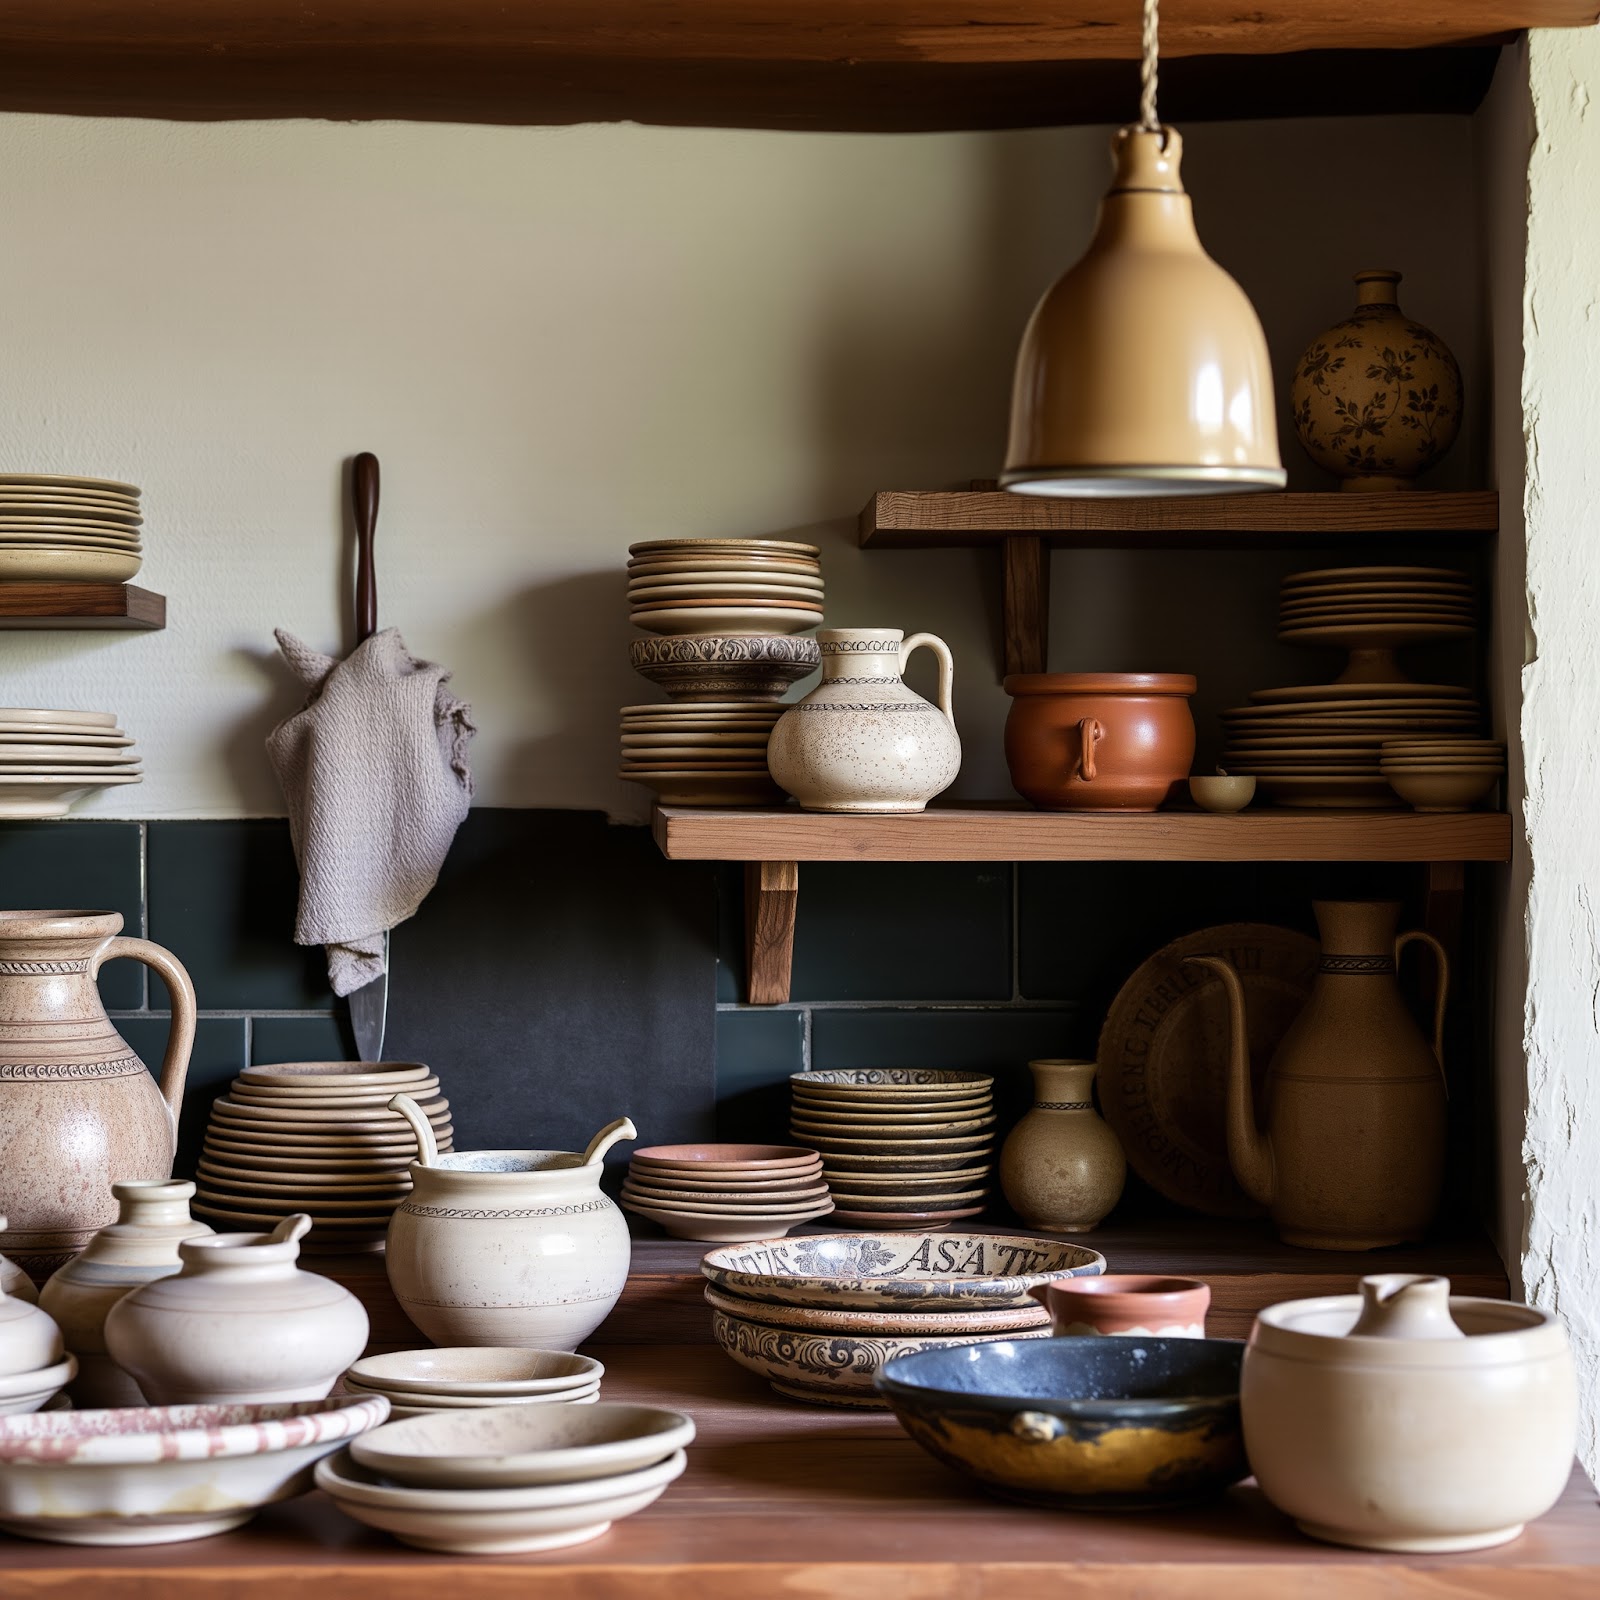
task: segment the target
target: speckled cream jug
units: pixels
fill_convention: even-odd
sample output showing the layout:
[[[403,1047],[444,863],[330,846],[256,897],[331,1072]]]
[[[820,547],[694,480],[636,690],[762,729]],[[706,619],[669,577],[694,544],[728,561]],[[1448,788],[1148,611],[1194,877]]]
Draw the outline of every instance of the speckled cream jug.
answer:
[[[824,675],[820,685],[779,719],[770,737],[766,756],[771,777],[807,810],[849,813],[912,813],[924,810],[929,800],[950,786],[960,769],[961,750],[952,712],[953,661],[948,646],[939,637],[921,632],[906,639],[900,629],[820,629],[817,635]],[[941,664],[936,706],[904,686],[903,671],[911,653],[922,646],[933,651]]]
[[[176,1126],[196,1023],[195,993],[184,967],[168,950],[141,938],[121,937],[122,916],[114,912],[0,911],[0,1210],[11,1219],[5,1250],[38,1281],[77,1253],[98,1229],[116,1220],[113,1182],[170,1177]],[[171,996],[172,1020],[158,1087],[145,1065],[108,1020],[94,980],[104,963],[121,957],[136,959],[159,972]]]
[[[1001,1152],[1000,1177],[1006,1200],[1028,1226],[1055,1233],[1079,1233],[1094,1228],[1116,1205],[1125,1184],[1126,1162],[1120,1141],[1095,1110],[1092,1093],[1097,1063],[1077,1060],[1036,1060],[1028,1063],[1035,1082],[1034,1104],[1009,1135]]]

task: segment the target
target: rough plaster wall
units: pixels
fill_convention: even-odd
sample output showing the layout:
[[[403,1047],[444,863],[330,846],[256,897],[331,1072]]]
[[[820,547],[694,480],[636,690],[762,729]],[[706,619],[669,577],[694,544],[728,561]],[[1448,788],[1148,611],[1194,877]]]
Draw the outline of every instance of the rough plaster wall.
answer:
[[[615,706],[654,695],[628,668],[620,567],[631,539],[678,534],[777,534],[810,528],[824,545],[833,622],[937,630],[957,651],[956,707],[968,756],[957,794],[1007,794],[999,731],[1008,705],[994,674],[997,574],[976,552],[860,553],[852,518],[874,488],[954,484],[997,467],[1015,343],[1032,300],[1082,247],[1107,176],[1104,129],[892,138],[604,127],[533,129],[300,123],[197,125],[0,116],[0,302],[8,309],[0,385],[0,464],[131,477],[148,491],[148,584],[171,596],[171,628],[161,635],[7,634],[0,641],[0,703],[112,707],[141,741],[148,777],[86,806],[101,815],[237,815],[281,810],[260,739],[295,698],[270,649],[276,623],[327,649],[348,640],[346,589],[338,561],[340,458],[367,447],[383,458],[379,619],[400,624],[414,650],[450,664],[483,729],[475,751],[481,803],[644,810],[645,792],[615,780]],[[1462,117],[1212,124],[1192,131],[1185,160],[1204,242],[1257,299],[1279,368],[1350,302],[1349,272],[1392,262],[1408,273],[1408,307],[1454,342],[1472,392],[1481,398],[1471,136]],[[1158,647],[1217,659],[1212,616],[1234,613],[1233,568],[1109,560],[1086,569],[1058,635],[1080,663],[1145,628]],[[1442,488],[1477,480],[1481,441],[1471,430],[1438,474]],[[1359,205],[1328,191],[1326,173],[1361,173]],[[1291,482],[1323,482],[1288,440]]]
[[[1600,830],[1595,821],[1600,782],[1600,556],[1600,463],[1595,426],[1600,414],[1600,228],[1595,203],[1600,154],[1600,31],[1534,33],[1529,42],[1529,84],[1536,136],[1530,162],[1523,402],[1527,461],[1525,496],[1528,589],[1534,645],[1524,674],[1522,723],[1532,875],[1528,906],[1527,1121],[1524,1147],[1530,1207],[1521,1274],[1529,1298],[1563,1313],[1579,1357],[1586,1408],[1581,1452],[1591,1472],[1600,1467]]]

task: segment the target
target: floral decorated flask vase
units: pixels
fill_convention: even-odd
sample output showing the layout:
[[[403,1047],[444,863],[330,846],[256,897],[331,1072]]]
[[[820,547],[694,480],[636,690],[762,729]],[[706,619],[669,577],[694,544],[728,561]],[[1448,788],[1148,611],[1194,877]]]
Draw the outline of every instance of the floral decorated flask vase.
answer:
[[[776,722],[768,744],[767,759],[772,778],[807,810],[846,813],[912,813],[924,810],[929,800],[950,786],[960,769],[961,749],[952,714],[953,663],[948,646],[936,636],[924,633],[905,638],[899,629],[820,629],[817,635],[824,670],[822,683]],[[911,653],[922,646],[933,651],[941,664],[936,706],[905,686],[902,672]]]
[[[1296,364],[1291,389],[1292,419],[1301,444],[1316,463],[1343,480],[1343,490],[1391,491],[1412,488],[1416,477],[1443,457],[1458,435],[1462,402],[1461,376],[1454,356],[1432,331],[1409,318],[1398,306],[1397,288],[1402,274],[1389,269],[1357,272],[1357,303],[1351,315],[1311,342]]]
[[[1096,1062],[1071,1060],[1037,1060],[1029,1063],[1035,1084],[1034,1105],[1010,1133],[1001,1151],[1000,1178],[1006,1200],[1029,1227],[1056,1233],[1078,1233],[1094,1228],[1117,1203],[1125,1183],[1126,1162],[1119,1138],[1095,1111],[1092,1096]]]
[[[0,911],[0,1210],[10,1218],[6,1252],[36,1279],[43,1280],[118,1216],[113,1183],[169,1178],[174,1154],[176,1125],[195,1030],[196,1002],[189,976],[173,954],[148,940],[120,936],[122,917],[114,912]],[[171,995],[172,1022],[158,1083],[110,1022],[96,987],[96,976],[105,962],[121,957],[137,959],[160,973]]]

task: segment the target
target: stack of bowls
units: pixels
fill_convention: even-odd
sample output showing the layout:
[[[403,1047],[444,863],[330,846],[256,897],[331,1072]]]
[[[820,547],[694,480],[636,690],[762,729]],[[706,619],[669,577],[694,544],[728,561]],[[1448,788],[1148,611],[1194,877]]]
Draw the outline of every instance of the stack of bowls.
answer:
[[[53,475],[0,474],[0,582],[72,582],[123,583],[136,576],[142,563],[140,488],[111,480]]]
[[[824,588],[817,545],[761,539],[674,539],[641,542],[630,546],[628,597],[632,622],[643,631],[660,635],[789,635],[817,626],[822,618]]]
[[[673,1237],[705,1241],[740,1241],[780,1236],[793,1227],[834,1210],[815,1150],[786,1146],[711,1144],[651,1147],[634,1151],[622,1192],[622,1207],[661,1225]]]
[[[765,753],[772,729],[785,707],[715,702],[699,704],[656,704],[625,707],[622,712],[620,776],[650,786],[662,803],[693,805],[757,805],[781,803],[783,795],[769,775]]]
[[[1420,812],[1449,812],[1465,810],[1487,797],[1505,771],[1505,745],[1488,739],[1439,737],[1384,741],[1380,758],[1381,772],[1395,792]]]
[[[686,1467],[685,1449],[696,1433],[691,1417],[657,1407],[602,1402],[593,1406],[506,1407],[444,1413],[395,1422],[371,1432],[340,1455],[319,1462],[315,1481],[348,1516],[419,1548],[457,1553],[504,1554],[559,1548],[599,1537],[615,1521],[649,1506]]]
[[[519,1405],[590,1404],[598,1400],[604,1365],[590,1357],[559,1351],[505,1347],[454,1347],[395,1352],[365,1357],[349,1368],[342,1381],[350,1393],[384,1395],[391,1403],[391,1417],[397,1420],[418,1415]]]
[[[4,708],[0,710],[0,818],[38,818],[64,815],[74,801],[91,790],[140,783],[143,769],[132,739],[119,728],[113,713],[44,708]]]
[[[990,1194],[994,1170],[992,1076],[972,1071],[901,1068],[811,1072],[792,1075],[791,1133],[818,1151],[838,1221],[876,1229],[913,1228],[925,1231],[980,1214]]]
[[[387,1106],[398,1091],[414,1097],[428,1117],[441,1151],[453,1148],[449,1105],[429,1068],[415,1063],[319,1062],[250,1067],[213,1106],[198,1169],[194,1213],[224,1231],[269,1230],[289,1214],[306,1213],[316,1225],[301,1247],[305,1253],[381,1249],[391,1214],[410,1192],[409,1166],[416,1153],[416,1138],[406,1120]]]
[[[880,1366],[905,1354],[1001,1340],[1047,1338],[1050,1316],[1030,1292],[1058,1279],[1104,1272],[1104,1258],[1083,1246],[1029,1236],[976,1233],[964,1235],[860,1233],[770,1240],[712,1250],[702,1260],[715,1338],[726,1354],[788,1397],[824,1404],[882,1407],[873,1383]]]

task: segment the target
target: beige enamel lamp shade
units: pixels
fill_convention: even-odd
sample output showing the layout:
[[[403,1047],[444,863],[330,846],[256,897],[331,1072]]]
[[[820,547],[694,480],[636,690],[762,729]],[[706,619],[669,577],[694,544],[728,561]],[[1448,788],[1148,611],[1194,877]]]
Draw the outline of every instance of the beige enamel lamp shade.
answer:
[[[1126,127],[1113,140],[1114,183],[1101,204],[1096,231],[1085,255],[1044,295],[1029,321],[1017,360],[1008,451],[1000,484],[1019,493],[1068,496],[1185,495],[1283,488],[1285,477],[1279,454],[1269,358],[1261,325],[1241,287],[1202,250],[1179,174],[1182,144],[1176,130]]]

